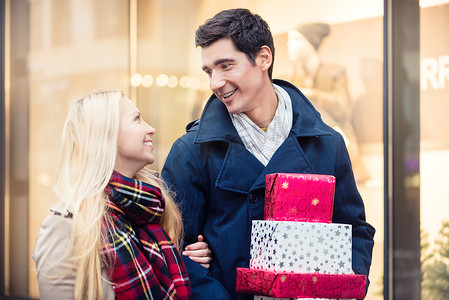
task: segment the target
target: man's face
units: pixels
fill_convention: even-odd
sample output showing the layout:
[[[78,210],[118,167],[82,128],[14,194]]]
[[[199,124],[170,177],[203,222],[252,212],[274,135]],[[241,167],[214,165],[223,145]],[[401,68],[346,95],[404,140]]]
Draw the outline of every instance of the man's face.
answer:
[[[268,81],[271,86],[265,67],[262,67],[262,60],[259,54],[255,60],[255,65],[252,64],[245,53],[238,51],[230,38],[223,38],[208,46],[202,48],[201,56],[202,60],[203,70],[208,74],[210,87],[213,93],[224,103],[231,114],[235,114],[243,112],[247,114],[257,108],[259,100],[262,95],[264,86]]]

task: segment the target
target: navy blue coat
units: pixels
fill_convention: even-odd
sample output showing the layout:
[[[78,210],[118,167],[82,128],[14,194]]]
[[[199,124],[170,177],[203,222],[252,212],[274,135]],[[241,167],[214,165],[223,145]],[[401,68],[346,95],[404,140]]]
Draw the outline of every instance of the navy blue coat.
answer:
[[[273,82],[284,88],[292,98],[293,114],[293,125],[289,136],[278,149],[265,167],[247,150],[233,125],[226,107],[213,94],[209,99],[199,120],[188,125],[187,132],[173,144],[162,171],[162,176],[168,184],[177,194],[175,199],[181,206],[185,229],[185,244],[196,242],[199,234],[204,236],[214,254],[213,260],[209,272],[189,259],[184,257],[192,284],[194,299],[209,299],[212,295],[214,299],[252,299],[253,296],[235,293],[236,275],[236,267],[248,267],[250,259],[251,221],[263,219],[265,175],[279,172],[288,173],[305,173],[335,175],[336,185],[333,215],[333,222],[351,224],[353,233],[353,269],[355,273],[368,275],[372,256],[374,228],[366,222],[363,202],[356,186],[348,153],[341,135],[323,123],[319,114],[307,99],[296,87],[285,81],[275,80]]]

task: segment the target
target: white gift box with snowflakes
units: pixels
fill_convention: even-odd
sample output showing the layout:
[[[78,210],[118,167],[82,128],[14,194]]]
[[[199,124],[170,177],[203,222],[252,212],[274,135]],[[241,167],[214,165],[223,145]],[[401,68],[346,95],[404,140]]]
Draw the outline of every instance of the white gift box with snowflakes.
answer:
[[[347,224],[326,223],[317,223],[282,221],[275,221],[260,220],[252,222],[251,243],[251,255],[250,268],[255,269],[301,273],[344,274],[352,274],[352,226]],[[275,298],[263,296],[254,296],[255,300],[270,300]]]

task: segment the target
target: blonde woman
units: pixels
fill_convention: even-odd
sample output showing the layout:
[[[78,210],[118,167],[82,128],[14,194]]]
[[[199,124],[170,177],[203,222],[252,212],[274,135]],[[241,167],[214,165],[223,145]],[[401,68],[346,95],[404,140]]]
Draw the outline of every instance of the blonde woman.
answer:
[[[154,162],[152,138],[156,130],[145,122],[136,106],[120,90],[104,90],[92,93],[77,101],[69,113],[63,129],[61,150],[54,183],[54,190],[60,202],[51,208],[51,212],[40,228],[33,257],[36,264],[41,299],[188,299],[191,294],[190,281],[183,261],[178,251],[181,247],[183,228],[180,213],[161,179],[145,167]],[[207,244],[199,237],[199,242],[191,245],[188,253],[192,259],[208,267],[211,257]]]

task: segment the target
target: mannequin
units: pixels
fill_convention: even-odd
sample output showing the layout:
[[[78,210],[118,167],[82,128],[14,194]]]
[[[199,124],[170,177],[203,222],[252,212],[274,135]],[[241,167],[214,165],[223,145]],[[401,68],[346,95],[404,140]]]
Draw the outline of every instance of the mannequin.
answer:
[[[324,122],[342,134],[350,155],[357,183],[362,184],[368,180],[370,176],[360,156],[357,138],[352,123],[352,117],[353,103],[347,87],[347,76],[344,67],[338,65],[322,64],[318,50],[323,40],[330,32],[330,28],[328,24],[322,23],[308,23],[300,25],[295,28],[288,31],[288,40],[287,47],[290,64],[288,68],[280,73],[282,77],[299,87],[300,89],[320,113]]]

